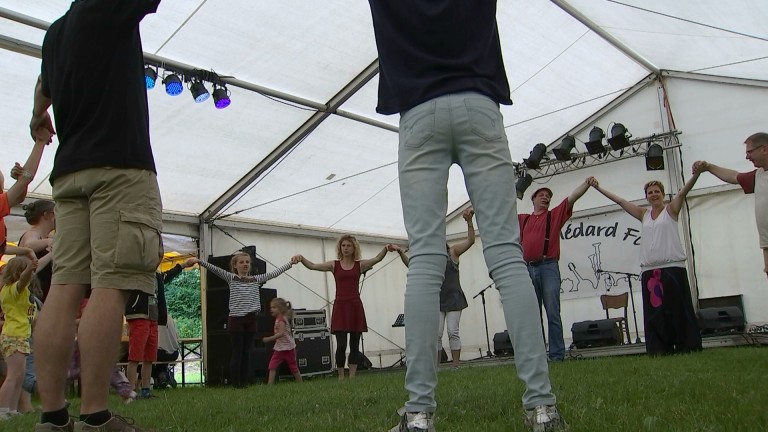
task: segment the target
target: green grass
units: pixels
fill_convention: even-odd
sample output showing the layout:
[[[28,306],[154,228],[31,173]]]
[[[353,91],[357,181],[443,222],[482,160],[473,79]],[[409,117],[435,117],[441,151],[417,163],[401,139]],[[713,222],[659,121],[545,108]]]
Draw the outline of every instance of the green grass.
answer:
[[[656,358],[643,356],[574,360],[549,366],[560,410],[574,431],[768,431],[768,374],[766,370],[768,348],[747,347],[710,349],[698,354]],[[197,387],[156,392],[158,398],[124,405],[114,396],[110,406],[119,414],[135,418],[138,424],[160,431],[367,431],[386,431],[397,422],[395,411],[405,400],[402,369],[387,373],[363,373],[354,381],[339,382],[333,378],[314,378],[300,385],[286,380],[273,387],[258,385],[243,390]],[[523,431],[521,397],[523,389],[510,362],[501,365],[465,367],[457,371],[443,370],[439,373],[437,427],[438,432],[465,431]],[[0,425],[2,430],[31,431],[36,416],[23,416]],[[78,401],[74,399],[72,410],[76,412]]]

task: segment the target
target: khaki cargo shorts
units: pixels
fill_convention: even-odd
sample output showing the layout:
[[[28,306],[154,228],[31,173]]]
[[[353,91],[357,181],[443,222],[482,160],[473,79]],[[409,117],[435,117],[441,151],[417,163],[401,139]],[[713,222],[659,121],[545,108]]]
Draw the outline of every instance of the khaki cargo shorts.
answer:
[[[161,219],[162,205],[155,173],[146,170],[104,167],[86,169],[61,176],[53,181],[53,197],[55,201],[56,231],[53,249],[55,254],[52,284],[76,284],[89,285],[93,288],[107,288],[142,291],[151,294],[155,292],[156,281],[155,273],[161,251]]]

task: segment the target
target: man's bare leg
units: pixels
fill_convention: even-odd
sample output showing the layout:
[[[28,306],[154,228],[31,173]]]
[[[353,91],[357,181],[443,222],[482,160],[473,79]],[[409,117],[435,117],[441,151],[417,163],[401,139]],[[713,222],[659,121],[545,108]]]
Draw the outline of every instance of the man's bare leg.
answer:
[[[78,332],[78,339],[81,356],[81,377],[82,389],[81,414],[90,414],[107,410],[107,405],[111,373],[119,353],[122,330],[122,319],[129,291],[101,288],[94,288],[87,306],[80,321]]]
[[[72,356],[75,336],[75,321],[81,300],[83,299],[86,287],[82,285],[52,285],[44,308],[40,313],[35,325],[33,342],[36,359],[36,367],[37,383],[42,405],[43,412],[51,412],[63,409],[66,403],[65,398],[65,390],[68,367]]]

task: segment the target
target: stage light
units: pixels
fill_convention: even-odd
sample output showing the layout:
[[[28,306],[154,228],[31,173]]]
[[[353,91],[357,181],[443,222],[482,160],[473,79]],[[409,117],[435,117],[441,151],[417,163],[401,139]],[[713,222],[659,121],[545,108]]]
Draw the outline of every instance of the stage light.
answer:
[[[155,86],[157,77],[157,73],[152,67],[148,66],[146,67],[145,68],[145,80],[146,88],[149,89],[153,89]]]
[[[183,92],[183,87],[182,82],[178,75],[172,73],[166,76],[163,80],[163,84],[165,85],[166,93],[171,96],[177,96]]]
[[[613,150],[619,150],[624,148],[630,146],[629,139],[632,136],[624,126],[623,124],[619,123],[615,123],[611,128],[611,137],[607,140],[609,144]]]
[[[192,96],[196,103],[202,103],[210,97],[210,94],[201,81],[195,81],[191,84],[190,89]]]
[[[649,145],[648,149],[645,156],[646,169],[649,171],[662,170],[664,169],[664,151],[661,145],[653,143]]]
[[[525,192],[532,183],[533,179],[530,174],[526,174],[520,177],[519,177],[516,183],[516,194],[518,199],[522,199]]]
[[[587,150],[590,155],[602,154],[606,151],[604,146],[602,140],[605,136],[603,130],[596,126],[589,132],[589,141],[585,143]]]
[[[543,142],[535,145],[531,151],[528,159],[524,159],[523,162],[529,169],[538,169],[541,161],[545,154],[547,149]]]
[[[226,86],[218,86],[214,83],[213,98],[214,102],[217,109],[223,109],[229,106],[231,102],[230,96]]]
[[[558,161],[567,161],[571,160],[571,152],[575,145],[575,138],[567,134],[561,141],[561,142],[554,150],[553,148],[553,153]]]

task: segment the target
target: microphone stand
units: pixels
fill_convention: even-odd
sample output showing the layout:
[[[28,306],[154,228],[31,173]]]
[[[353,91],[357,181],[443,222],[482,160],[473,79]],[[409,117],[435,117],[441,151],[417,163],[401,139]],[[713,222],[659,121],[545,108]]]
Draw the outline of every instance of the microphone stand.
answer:
[[[490,347],[490,342],[488,330],[488,324],[486,308],[486,303],[484,294],[486,290],[492,287],[494,284],[493,282],[487,286],[474,296],[472,298],[474,299],[480,296],[482,301],[485,329],[486,338],[488,349],[486,356],[481,356],[480,359],[485,357],[492,358],[493,356]]]
[[[632,277],[640,278],[640,275],[632,273],[611,271],[599,269],[596,271],[599,273],[607,273],[612,274],[623,275],[627,277],[627,279],[629,290],[629,296],[631,301],[636,337],[635,343],[638,344],[642,343],[639,335],[634,298],[632,290]]]

